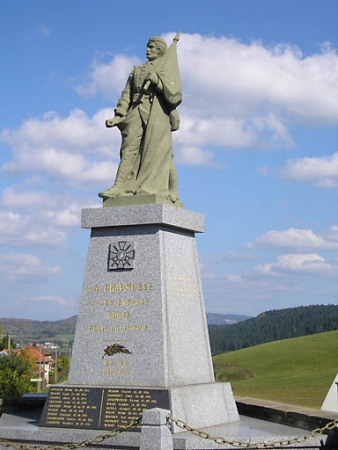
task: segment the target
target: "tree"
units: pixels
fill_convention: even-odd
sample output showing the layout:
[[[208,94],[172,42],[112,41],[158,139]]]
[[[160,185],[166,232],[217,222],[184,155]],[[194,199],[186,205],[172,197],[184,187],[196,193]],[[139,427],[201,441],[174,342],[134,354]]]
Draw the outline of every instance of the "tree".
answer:
[[[0,344],[1,349],[5,349],[8,350],[8,340],[10,340],[10,348],[13,349],[14,349],[16,344],[15,343],[10,337],[7,333],[2,339],[1,346]]]
[[[28,354],[28,353],[24,351],[19,356],[14,353],[11,353],[7,356],[0,357],[0,397],[20,397],[24,394],[33,391],[34,387],[30,380],[36,373],[36,364]]]

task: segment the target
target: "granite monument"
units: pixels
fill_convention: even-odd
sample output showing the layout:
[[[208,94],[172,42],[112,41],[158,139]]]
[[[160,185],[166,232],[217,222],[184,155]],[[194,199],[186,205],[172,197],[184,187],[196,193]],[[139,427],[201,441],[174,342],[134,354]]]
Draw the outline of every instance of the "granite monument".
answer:
[[[118,105],[115,117],[107,122],[107,126],[118,126],[122,134],[121,160],[114,186],[99,194],[103,199],[103,208],[86,209],[82,211],[82,227],[91,230],[90,240],[69,378],[66,384],[52,387],[41,421],[42,426],[96,429],[110,429],[139,417],[145,409],[160,408],[170,410],[172,415],[194,427],[205,427],[238,421],[238,413],[229,383],[215,383],[195,239],[195,234],[204,232],[204,216],[184,209],[178,199],[177,178],[173,162],[171,131],[177,127],[177,107],[181,101],[181,90],[176,53],[177,35],[168,50],[163,38],[151,38],[148,43],[147,52],[148,63],[133,69]]]

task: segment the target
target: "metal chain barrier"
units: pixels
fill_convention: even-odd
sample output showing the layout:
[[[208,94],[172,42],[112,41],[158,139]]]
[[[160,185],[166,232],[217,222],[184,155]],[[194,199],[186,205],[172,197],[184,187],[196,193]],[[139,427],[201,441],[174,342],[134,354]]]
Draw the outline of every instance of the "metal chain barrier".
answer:
[[[183,421],[168,415],[167,417],[168,425],[171,422],[175,423],[178,427],[195,435],[203,439],[210,440],[220,445],[230,445],[239,448],[262,449],[277,447],[285,447],[294,444],[300,444],[311,438],[316,438],[322,435],[326,432],[338,427],[338,419],[327,423],[324,427],[313,430],[310,434],[298,436],[291,439],[266,443],[265,442],[257,443],[253,443],[236,440],[231,440],[220,437],[216,437],[209,434],[196,428],[191,427]],[[99,435],[95,438],[91,440],[86,440],[76,444],[70,443],[57,446],[43,445],[28,445],[5,439],[0,439],[0,446],[9,447],[19,450],[70,450],[94,444],[98,444],[108,439],[116,436],[136,426],[140,425],[142,417],[141,415],[138,419],[131,421],[128,425],[118,427],[114,430],[103,435]]]
[[[70,449],[68,450],[76,449],[80,447],[84,447],[88,445],[97,444],[101,443],[109,438],[114,437],[122,433],[127,430],[137,426],[141,423],[142,415],[138,419],[131,421],[128,425],[124,426],[120,426],[106,434],[102,435],[99,435],[95,438],[91,440],[86,440],[79,443],[73,444],[73,443],[58,445],[60,446],[38,445],[29,445],[15,442],[10,440],[0,439],[0,445],[5,447],[9,447],[13,448],[17,450],[65,450]]]
[[[324,427],[313,430],[310,434],[298,436],[291,439],[280,441],[265,443],[266,442],[259,443],[255,443],[245,442],[237,440],[232,440],[226,439],[222,437],[216,437],[198,429],[191,427],[181,420],[175,418],[168,414],[167,420],[173,422],[180,428],[184,430],[188,431],[197,436],[203,439],[211,440],[217,444],[222,445],[230,445],[239,448],[262,449],[277,447],[283,447],[294,444],[298,444],[302,443],[311,438],[315,438],[323,435],[325,431],[329,431],[337,427],[338,427],[338,420],[335,420],[326,424]]]

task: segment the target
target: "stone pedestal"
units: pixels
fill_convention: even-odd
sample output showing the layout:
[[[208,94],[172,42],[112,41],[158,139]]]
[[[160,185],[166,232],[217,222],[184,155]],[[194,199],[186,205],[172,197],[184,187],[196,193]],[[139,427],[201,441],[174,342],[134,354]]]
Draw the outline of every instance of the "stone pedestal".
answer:
[[[82,227],[91,229],[90,242],[68,384],[68,398],[64,386],[59,393],[54,392],[54,405],[63,403],[82,406],[89,405],[87,412],[77,423],[84,427],[107,428],[101,424],[120,424],[121,415],[129,418],[146,408],[155,407],[170,409],[173,416],[188,422],[192,427],[203,427],[239,420],[229,383],[215,383],[213,371],[195,240],[195,233],[203,232],[204,220],[202,215],[163,204],[134,205],[82,210]],[[57,426],[50,423],[53,402],[49,401],[42,421],[44,425]],[[54,416],[59,416],[59,410],[54,408]],[[74,394],[80,401],[73,403]],[[107,419],[101,419],[108,409]],[[67,423],[75,423],[70,416]]]

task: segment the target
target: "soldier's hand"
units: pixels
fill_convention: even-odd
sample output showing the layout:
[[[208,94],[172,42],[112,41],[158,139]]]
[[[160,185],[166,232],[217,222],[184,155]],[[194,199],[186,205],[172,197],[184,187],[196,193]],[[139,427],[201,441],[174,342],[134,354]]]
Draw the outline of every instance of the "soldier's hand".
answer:
[[[122,118],[118,116],[115,117],[111,119],[106,120],[105,123],[106,127],[110,128],[115,126],[120,122]]]
[[[153,84],[156,86],[158,85],[159,79],[158,75],[154,72],[152,72],[148,74],[147,79],[148,80]]]

